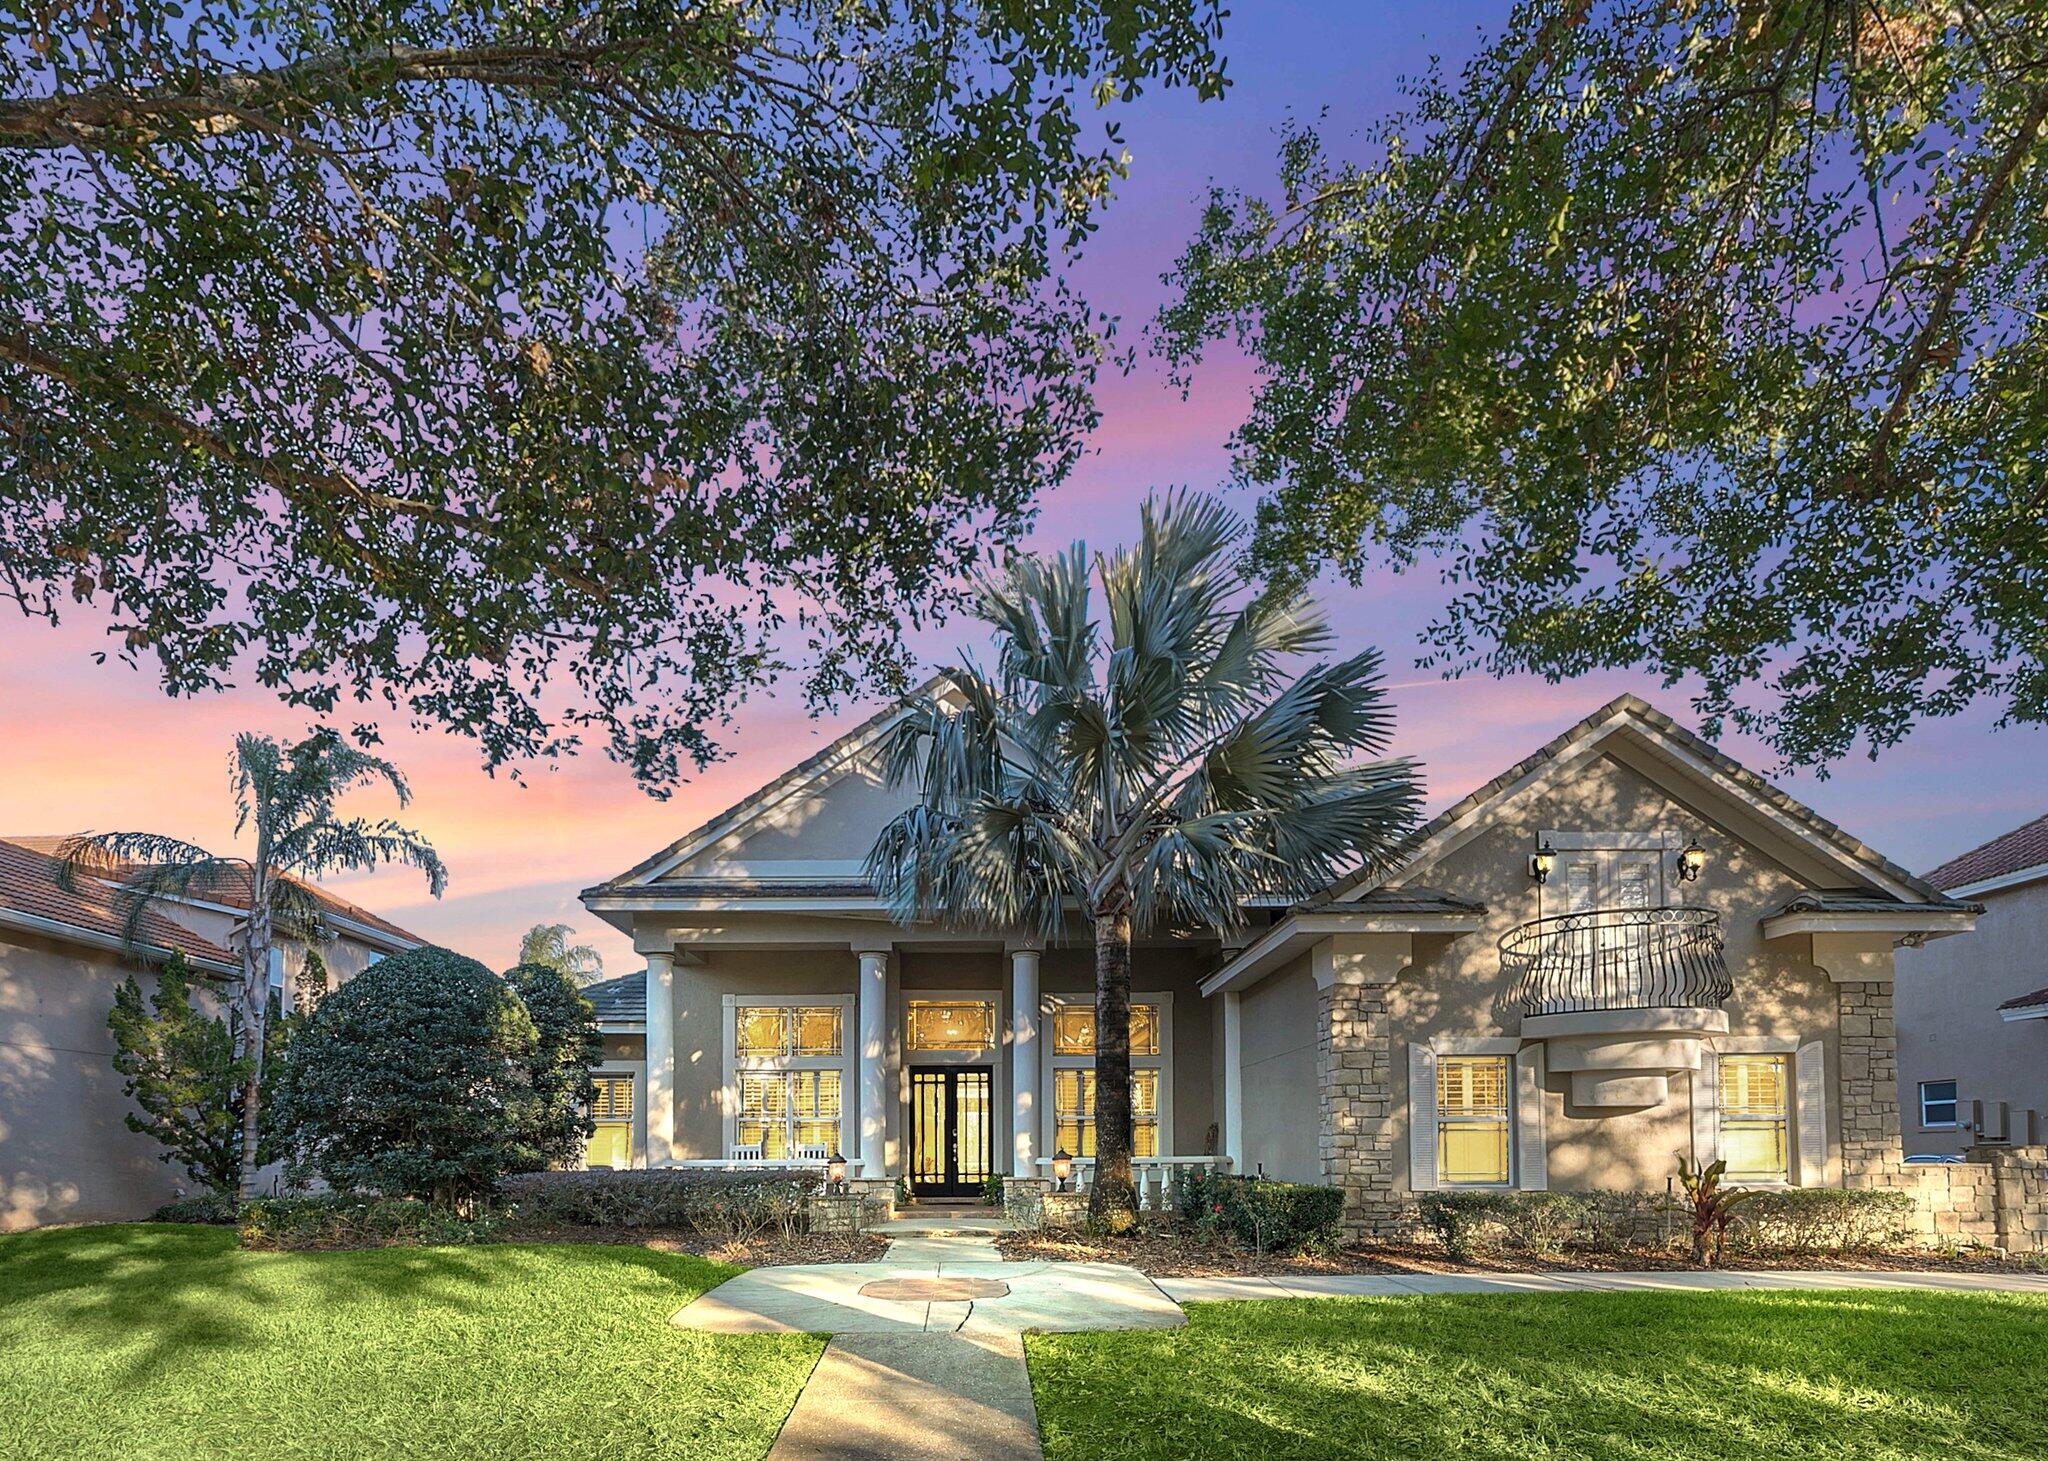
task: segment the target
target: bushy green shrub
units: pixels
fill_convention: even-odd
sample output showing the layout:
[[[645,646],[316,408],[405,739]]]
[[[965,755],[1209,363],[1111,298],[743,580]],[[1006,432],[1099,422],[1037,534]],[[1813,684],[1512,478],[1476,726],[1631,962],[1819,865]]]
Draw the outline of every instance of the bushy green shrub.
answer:
[[[1493,1194],[1501,1199],[1494,1216],[1507,1246],[1529,1252],[1548,1255],[1559,1253],[1581,1238],[1588,1222],[1587,1203],[1575,1193],[1542,1191]]]
[[[1850,1190],[1827,1188],[1792,1188],[1756,1192],[1746,1203],[1732,1237],[1736,1247],[1750,1251],[1849,1252],[1877,1249],[1899,1244],[1909,1236],[1914,1205],[1911,1195],[1897,1190]]]
[[[310,1167],[338,1191],[430,1198],[447,1207],[489,1192],[506,1173],[538,1169],[545,1159],[532,1140],[543,1120],[530,1066],[540,1042],[534,1022],[511,987],[477,962],[440,948],[424,947],[382,959],[327,996],[286,1047],[271,1096],[280,1137],[295,1172]]]
[[[231,1225],[237,1222],[236,1200],[231,1193],[206,1193],[176,1198],[158,1207],[149,1217],[151,1222],[184,1224]]]
[[[416,1199],[337,1194],[261,1199],[242,1204],[239,1226],[239,1244],[247,1249],[292,1251],[386,1246],[457,1245],[494,1241],[501,1227],[498,1217],[486,1212],[467,1217]]]
[[[1176,1180],[1174,1201],[1181,1218],[1205,1234],[1226,1230],[1259,1253],[1292,1253],[1305,1247],[1332,1244],[1338,1239],[1343,1200],[1340,1188],[1230,1175],[1209,1168],[1183,1171]]]
[[[983,1180],[980,1190],[980,1200],[983,1206],[1000,1207],[1004,1204],[1004,1178],[999,1175],[991,1175]]]
[[[819,1189],[818,1174],[798,1169],[767,1169],[740,1172],[670,1169],[532,1173],[507,1178],[498,1189],[513,1220],[546,1225],[678,1228],[729,1239],[743,1238],[771,1229],[787,1237],[803,1230],[809,1197]]]
[[[567,971],[542,963],[522,963],[507,971],[505,978],[533,1021],[538,1036],[528,1064],[536,1103],[526,1140],[545,1167],[567,1167],[579,1164],[595,1125],[591,1112],[597,1091],[590,1071],[602,1058],[604,1044],[593,1007]]]
[[[1421,1194],[1419,1198],[1420,1215],[1425,1226],[1443,1245],[1450,1256],[1465,1262],[1496,1241],[1504,1230],[1503,1216],[1512,1198],[1523,1195],[1494,1191],[1440,1191]]]

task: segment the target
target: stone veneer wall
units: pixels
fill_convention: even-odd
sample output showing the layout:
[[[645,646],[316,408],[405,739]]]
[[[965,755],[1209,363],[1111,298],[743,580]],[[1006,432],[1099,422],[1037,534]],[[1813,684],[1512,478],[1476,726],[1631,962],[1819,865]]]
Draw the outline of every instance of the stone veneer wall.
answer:
[[[1345,1192],[1343,1227],[1347,1237],[1393,1234],[1411,1225],[1407,1202],[1394,1190],[1392,1052],[1385,986],[1336,983],[1318,993],[1318,1074],[1321,1114],[1319,1149],[1323,1180]]]
[[[1902,1152],[1897,1083],[1897,1047],[1891,983],[1852,981],[1837,984],[1838,1028],[1838,1068],[1835,1096],[1841,1130],[1841,1167],[1844,1187],[1886,1186],[1880,1178],[1901,1166]]]

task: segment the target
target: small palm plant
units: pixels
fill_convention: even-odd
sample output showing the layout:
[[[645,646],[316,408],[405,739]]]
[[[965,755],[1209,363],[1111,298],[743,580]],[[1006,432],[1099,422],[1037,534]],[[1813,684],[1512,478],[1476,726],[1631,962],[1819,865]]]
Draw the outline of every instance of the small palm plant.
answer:
[[[446,889],[446,871],[432,846],[419,834],[388,819],[337,818],[334,804],[349,791],[380,783],[390,786],[402,809],[410,800],[409,785],[393,764],[350,745],[331,730],[321,729],[292,746],[251,732],[237,736],[231,761],[238,834],[254,832],[250,856],[219,855],[181,839],[148,832],[88,833],[66,839],[57,881],[70,888],[86,875],[118,882],[130,941],[137,935],[144,909],[157,900],[204,896],[209,890],[247,885],[249,908],[233,939],[242,968],[233,1014],[237,1058],[247,1062],[241,1116],[239,1196],[247,1199],[254,1189],[272,947],[281,934],[310,945],[326,936],[322,907],[300,880],[398,862],[423,870],[436,898]]]
[[[1331,642],[1324,618],[1306,595],[1258,591],[1242,572],[1243,523],[1212,499],[1173,494],[1144,503],[1138,544],[1102,557],[1077,544],[1058,557],[1020,556],[976,586],[976,614],[993,627],[998,659],[992,673],[964,664],[944,671],[950,690],[922,697],[886,745],[890,783],[918,785],[919,801],[884,828],[868,859],[868,874],[899,919],[1058,939],[1074,915],[1092,924],[1096,966],[1095,1174],[1090,1215],[1115,1225],[1134,1211],[1129,1019],[1133,933],[1240,925],[1247,902],[1262,895],[1307,896],[1358,865],[1383,859],[1411,832],[1419,799],[1412,762],[1380,759],[1393,729],[1375,650],[1333,662],[1309,659]],[[1107,625],[1095,618],[1098,585]]]
[[[572,945],[568,942],[574,935],[574,928],[566,923],[534,924],[522,938],[516,963],[540,965],[565,973],[579,985],[587,985],[602,980],[604,971],[602,955],[595,947],[588,945]]]
[[[1718,1266],[1725,1253],[1727,1230],[1737,1214],[1737,1208],[1757,1195],[1753,1190],[1722,1186],[1727,1167],[1725,1159],[1695,1167],[1680,1153],[1678,1160],[1680,1183],[1691,1209],[1692,1239],[1692,1261],[1702,1266]]]

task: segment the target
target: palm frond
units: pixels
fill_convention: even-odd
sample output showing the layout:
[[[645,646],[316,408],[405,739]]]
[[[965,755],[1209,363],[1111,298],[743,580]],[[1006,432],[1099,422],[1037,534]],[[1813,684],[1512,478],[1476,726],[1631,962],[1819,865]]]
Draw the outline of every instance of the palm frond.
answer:
[[[365,871],[389,864],[409,866],[425,873],[432,896],[441,897],[447,886],[447,870],[432,845],[420,834],[389,819],[360,819],[312,821],[290,829],[272,845],[273,864],[291,873],[316,878],[338,872]]]

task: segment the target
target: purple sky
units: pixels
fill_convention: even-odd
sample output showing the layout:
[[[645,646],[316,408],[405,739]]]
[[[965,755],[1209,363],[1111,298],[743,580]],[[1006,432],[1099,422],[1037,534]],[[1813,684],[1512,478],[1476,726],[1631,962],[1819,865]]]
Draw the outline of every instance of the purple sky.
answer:
[[[815,750],[871,707],[814,723],[799,705],[764,697],[744,709],[728,742],[734,756],[657,804],[600,754],[529,771],[525,787],[484,776],[469,741],[394,731],[386,748],[411,776],[418,797],[406,818],[433,839],[452,869],[448,896],[436,903],[415,874],[392,870],[336,888],[422,934],[498,965],[510,960],[521,931],[536,921],[569,921],[602,950],[613,973],[636,967],[624,939],[581,911],[575,892],[632,864]],[[1163,297],[1158,277],[1191,229],[1210,180],[1262,189],[1272,177],[1277,126],[1328,107],[1333,142],[1369,124],[1393,105],[1395,80],[1438,53],[1454,63],[1471,49],[1478,25],[1500,23],[1505,4],[1402,6],[1259,3],[1233,17],[1224,40],[1234,87],[1220,104],[1151,96],[1121,114],[1134,172],[1075,275],[1094,303],[1120,314],[1132,339]],[[194,702],[165,700],[150,676],[89,658],[106,645],[99,624],[76,618],[60,629],[0,618],[0,834],[122,829],[160,830],[224,849],[232,840],[225,760],[235,731],[302,732],[305,722],[254,688]],[[1638,675],[1600,675],[1555,687],[1532,681],[1439,681],[1412,667],[1417,633],[1446,591],[1429,568],[1326,588],[1325,597],[1345,643],[1377,642],[1386,652],[1400,714],[1398,749],[1426,761],[1432,810],[1470,789],[1621,691],[1632,690],[1689,722],[1685,696]],[[1878,761],[1845,761],[1824,781],[1804,774],[1780,782],[1895,860],[1923,869],[2048,807],[2048,731],[1992,731],[1992,712],[1935,724]],[[1227,362],[1209,368],[1185,403],[1147,360],[1136,375],[1104,382],[1094,452],[1042,507],[1037,541],[1058,546],[1077,536],[1106,546],[1131,532],[1137,500],[1154,485],[1216,486],[1226,470],[1225,438],[1244,408],[1245,373]],[[962,625],[928,636],[921,648],[941,657],[972,632]],[[1768,774],[1771,758],[1756,746],[1730,741],[1728,751]],[[387,812],[389,799],[363,796],[360,811]]]

